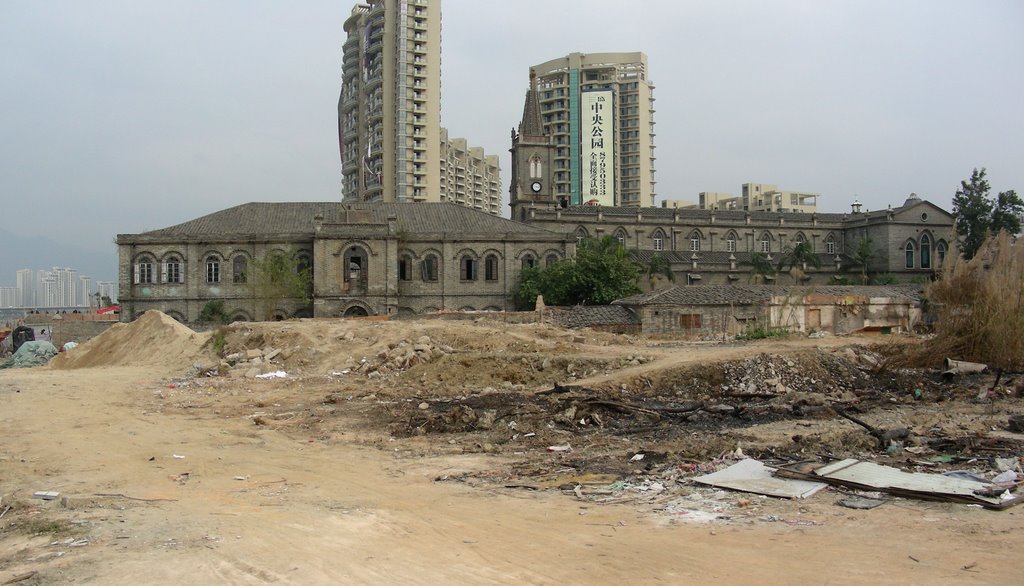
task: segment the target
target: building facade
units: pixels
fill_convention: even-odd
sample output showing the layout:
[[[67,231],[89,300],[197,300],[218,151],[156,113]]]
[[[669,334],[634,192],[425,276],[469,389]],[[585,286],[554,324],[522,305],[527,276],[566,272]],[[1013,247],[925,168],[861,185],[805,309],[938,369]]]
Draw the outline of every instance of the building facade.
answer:
[[[755,183],[744,183],[741,188],[742,195],[738,197],[729,193],[715,192],[701,192],[696,207],[703,209],[811,213],[817,211],[817,204],[821,194],[813,192],[781,190],[776,185]],[[663,207],[686,207],[667,205],[663,202]]]
[[[312,203],[248,203],[174,226],[141,234],[118,234],[119,297],[122,320],[132,320],[148,309],[157,309],[183,322],[195,322],[208,301],[221,300],[228,315],[237,320],[274,318],[385,315],[407,315],[446,310],[510,310],[521,269],[555,262],[575,254],[575,242],[571,237],[450,203],[397,203],[355,204],[320,202]],[[307,302],[290,298],[268,308],[263,300],[257,261],[272,251],[295,252],[299,264],[313,273]]]
[[[354,7],[344,26],[346,37],[343,47],[342,84],[338,108],[339,141],[343,184],[343,199],[347,202],[454,202],[497,215],[501,212],[500,168],[496,156],[487,156],[481,148],[468,146],[466,139],[449,138],[447,130],[441,127],[441,0],[371,0]]]
[[[556,207],[536,205],[521,206],[526,223],[572,234],[577,240],[614,236],[644,264],[656,254],[668,258],[677,284],[741,284],[754,280],[827,284],[845,281],[862,284],[866,280],[905,282],[930,280],[954,244],[953,217],[946,211],[913,195],[900,207],[871,212],[831,213],[778,212],[683,208],[623,208],[594,206]],[[807,243],[818,263],[778,267],[798,243]],[[773,272],[755,272],[758,259],[776,268]]]
[[[575,53],[531,67],[531,91],[535,92],[542,133],[551,138],[553,153],[550,191],[552,199],[572,206],[592,202],[606,206],[653,206],[655,195],[654,96],[646,55],[640,52],[626,53]]]
[[[441,128],[442,152],[444,156],[444,167],[440,181],[441,200],[469,207],[495,215],[501,215],[501,197],[500,167],[497,155],[486,155],[481,147],[470,147],[464,138],[449,138],[447,129]]]
[[[440,0],[371,0],[364,4],[357,4],[344,24],[346,39],[343,46],[342,85],[339,103],[339,136],[343,181],[343,194],[346,201],[385,201],[408,202],[438,201],[442,165],[440,127],[440,59],[441,25]]]

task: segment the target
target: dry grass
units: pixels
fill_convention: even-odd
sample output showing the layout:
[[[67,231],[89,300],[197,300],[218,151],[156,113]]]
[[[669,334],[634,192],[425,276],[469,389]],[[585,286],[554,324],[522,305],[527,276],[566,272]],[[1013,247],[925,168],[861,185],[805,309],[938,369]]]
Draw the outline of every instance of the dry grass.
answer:
[[[941,270],[940,279],[928,287],[925,295],[937,310],[936,336],[925,344],[928,355],[938,361],[945,357],[985,363],[996,369],[1015,371],[1024,369],[1024,247],[1013,242],[1007,234],[1001,233],[996,237],[988,239],[979,253],[969,262],[958,256],[949,255]]]

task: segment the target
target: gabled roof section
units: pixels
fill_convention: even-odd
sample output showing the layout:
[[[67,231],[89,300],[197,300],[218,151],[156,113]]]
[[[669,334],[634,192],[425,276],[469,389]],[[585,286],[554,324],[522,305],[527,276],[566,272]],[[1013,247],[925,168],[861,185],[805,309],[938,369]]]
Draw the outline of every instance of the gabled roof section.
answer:
[[[408,203],[351,204],[351,207],[366,207],[370,209],[374,223],[385,224],[390,216],[395,218],[397,229],[412,233],[448,233],[481,234],[527,234],[551,235],[556,233],[547,229],[506,219],[461,205],[444,202],[418,202]]]
[[[312,234],[314,230],[314,218],[318,216],[327,217],[335,211],[340,204],[333,202],[250,202],[222,210],[176,225],[143,233],[146,236],[197,236],[218,235],[260,236],[270,234]]]
[[[251,202],[215,212],[177,225],[139,234],[148,237],[264,237],[269,235],[298,234],[313,236],[319,217],[323,225],[338,228],[349,225],[386,227],[389,218],[395,218],[396,228],[411,234],[423,233],[490,234],[535,234],[549,237],[557,233],[547,229],[513,221],[460,205],[444,202],[344,204],[340,202]],[[342,223],[344,208],[363,210],[362,221]]]
[[[919,220],[920,214],[925,213],[932,215],[940,216],[950,221],[954,220],[952,214],[927,200],[917,199],[908,199],[906,203],[908,204],[894,210],[895,215],[895,219],[900,220],[907,219],[915,221]]]

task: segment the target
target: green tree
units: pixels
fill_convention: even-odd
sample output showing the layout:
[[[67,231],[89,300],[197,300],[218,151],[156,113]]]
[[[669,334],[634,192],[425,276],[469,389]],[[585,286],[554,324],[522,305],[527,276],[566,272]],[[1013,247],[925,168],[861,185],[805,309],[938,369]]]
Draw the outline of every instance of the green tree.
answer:
[[[805,241],[800,241],[785,250],[778,264],[778,271],[783,271],[788,265],[788,271],[794,277],[794,282],[798,282],[804,276],[807,266],[812,266],[819,269],[821,265],[821,259],[813,252],[811,244]]]
[[[1002,229],[1012,236],[1019,233],[1021,228],[1020,216],[1024,209],[1024,201],[1012,190],[1000,192],[994,201],[990,195],[990,185],[986,177],[987,171],[984,167],[980,169],[975,168],[969,180],[961,181],[961,187],[953,196],[953,213],[961,254],[968,260],[974,257],[989,234],[997,235]]]
[[[753,252],[749,261],[744,261],[742,264],[750,266],[751,270],[750,281],[753,282],[759,280],[766,281],[771,277],[775,275],[777,271],[765,253],[759,252]]]
[[[198,318],[198,322],[205,323],[226,324],[230,322],[230,316],[226,314],[224,300],[220,299],[214,299],[205,303]]]
[[[655,286],[655,277],[660,276],[665,277],[669,282],[675,282],[675,276],[671,267],[671,261],[663,255],[655,253],[645,262],[637,262],[638,267],[648,281],[650,290],[653,290]],[[633,251],[634,258],[636,258],[638,251]]]
[[[860,268],[861,280],[862,285],[868,284],[868,270],[871,263],[880,254],[875,249],[872,240],[865,235],[857,244],[851,257],[853,265]]]
[[[622,245],[611,235],[598,240],[586,239],[578,247],[575,257],[562,260],[544,268],[530,268],[522,270],[519,286],[514,294],[515,305],[520,309],[532,309],[537,295],[543,295],[545,303],[552,305],[574,305],[578,304],[603,305],[640,291],[636,284],[640,271],[639,267],[631,261]]]
[[[296,249],[287,252],[279,250],[268,251],[262,258],[252,261],[253,285],[254,296],[262,306],[264,320],[272,320],[275,311],[283,301],[290,300],[301,305],[307,305],[310,300],[310,291],[312,283],[311,271]]]

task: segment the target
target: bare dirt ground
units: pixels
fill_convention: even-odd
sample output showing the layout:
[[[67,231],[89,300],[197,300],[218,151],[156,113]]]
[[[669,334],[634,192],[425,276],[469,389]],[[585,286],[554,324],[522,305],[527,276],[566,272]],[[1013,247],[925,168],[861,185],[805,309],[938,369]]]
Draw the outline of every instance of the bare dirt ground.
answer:
[[[723,344],[693,343],[494,322],[311,320],[235,325],[218,332],[196,334],[160,314],[148,313],[132,324],[122,325],[39,368],[0,371],[0,584],[96,583],[544,583],[1020,583],[1019,538],[1024,508],[992,511],[966,505],[893,498],[874,510],[852,510],[835,504],[847,494],[833,487],[798,502],[720,490],[692,483],[692,476],[720,469],[746,454],[772,464],[804,459],[857,457],[916,471],[964,469],[991,477],[994,458],[1024,455],[1024,436],[1004,431],[1008,415],[1024,412],[1013,380],[991,395],[979,395],[990,376],[944,382],[935,371],[889,369],[878,338],[799,338]],[[834,414],[833,403],[881,428],[908,427],[913,433],[902,448],[887,454],[865,430]],[[32,498],[35,491],[60,492],[54,500]]]

